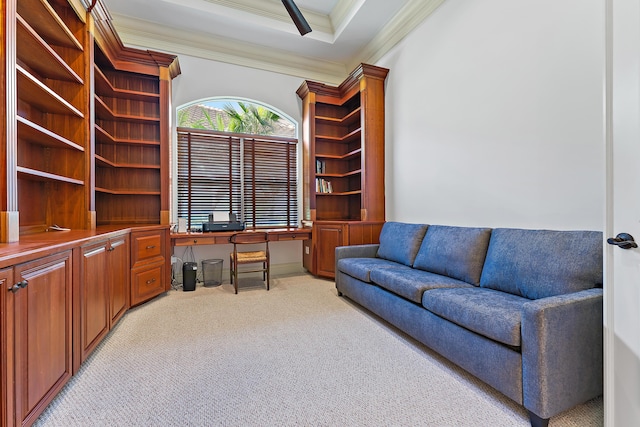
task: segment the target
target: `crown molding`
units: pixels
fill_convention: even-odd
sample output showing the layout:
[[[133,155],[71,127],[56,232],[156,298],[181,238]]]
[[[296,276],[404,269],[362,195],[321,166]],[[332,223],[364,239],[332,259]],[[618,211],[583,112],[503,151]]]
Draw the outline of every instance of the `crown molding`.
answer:
[[[362,5],[367,1],[365,0],[339,0],[338,2],[330,14],[330,19],[334,30],[333,34],[334,40],[337,39],[348,24],[353,18]]]
[[[320,61],[316,58],[304,57],[273,48],[267,49],[263,46],[220,37],[213,37],[200,33],[188,32],[172,28],[158,26],[157,24],[125,16],[114,14],[114,23],[117,31],[125,45],[187,55],[222,62],[290,75],[307,79],[313,79],[329,83],[336,84],[342,81],[348,72],[344,64],[325,61]]]
[[[215,37],[195,32],[188,32],[125,16],[113,14],[113,23],[124,44],[144,48],[191,56],[285,74],[335,85],[343,81],[348,72],[360,63],[374,64],[433,12],[446,0],[409,0],[406,6],[394,16],[391,20],[359,54],[351,58],[349,63],[339,63],[320,60],[316,58],[297,55],[277,49],[221,37]],[[351,19],[364,0],[341,0],[334,9],[335,14],[334,21]],[[261,0],[246,0],[240,3],[246,6]],[[212,3],[232,3],[225,0],[206,0]],[[178,0],[163,0],[172,2]]]
[[[360,57],[347,64],[347,70],[362,62],[369,63],[375,63],[434,12],[445,0],[410,0],[409,4],[398,13],[391,20],[362,51]]]

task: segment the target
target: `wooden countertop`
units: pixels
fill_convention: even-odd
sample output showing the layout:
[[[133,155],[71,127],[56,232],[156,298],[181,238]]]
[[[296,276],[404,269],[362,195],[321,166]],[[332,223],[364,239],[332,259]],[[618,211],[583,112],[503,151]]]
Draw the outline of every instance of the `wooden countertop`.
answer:
[[[2,268],[20,263],[51,254],[71,249],[97,239],[113,237],[135,231],[139,231],[163,229],[169,229],[169,225],[115,225],[113,226],[100,226],[93,230],[85,230],[51,231],[20,236],[20,241],[11,243],[0,243],[0,268]]]

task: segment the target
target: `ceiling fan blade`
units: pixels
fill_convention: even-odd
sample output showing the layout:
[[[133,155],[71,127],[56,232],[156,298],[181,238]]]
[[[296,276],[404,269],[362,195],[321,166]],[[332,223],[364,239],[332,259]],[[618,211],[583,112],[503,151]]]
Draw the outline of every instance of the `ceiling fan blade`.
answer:
[[[297,28],[301,35],[304,35],[312,31],[312,30],[308,23],[298,8],[295,4],[293,0],[282,0],[283,4]]]

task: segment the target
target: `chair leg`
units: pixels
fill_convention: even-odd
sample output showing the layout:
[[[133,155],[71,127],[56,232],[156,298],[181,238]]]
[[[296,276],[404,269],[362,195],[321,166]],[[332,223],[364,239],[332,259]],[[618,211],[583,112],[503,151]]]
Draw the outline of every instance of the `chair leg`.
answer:
[[[265,266],[266,276],[267,292],[270,288],[270,271],[268,261]]]
[[[238,292],[238,267],[236,263],[234,266],[234,286],[235,294],[239,293]]]

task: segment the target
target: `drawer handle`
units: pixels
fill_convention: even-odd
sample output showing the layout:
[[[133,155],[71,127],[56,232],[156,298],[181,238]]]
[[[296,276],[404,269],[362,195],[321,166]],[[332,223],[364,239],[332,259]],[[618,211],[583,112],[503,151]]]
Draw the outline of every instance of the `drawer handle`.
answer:
[[[146,281],[146,284],[151,284],[155,282],[157,280],[154,278],[151,279]]]
[[[146,249],[153,249],[157,246],[153,245],[148,245],[150,246],[146,246]]]

